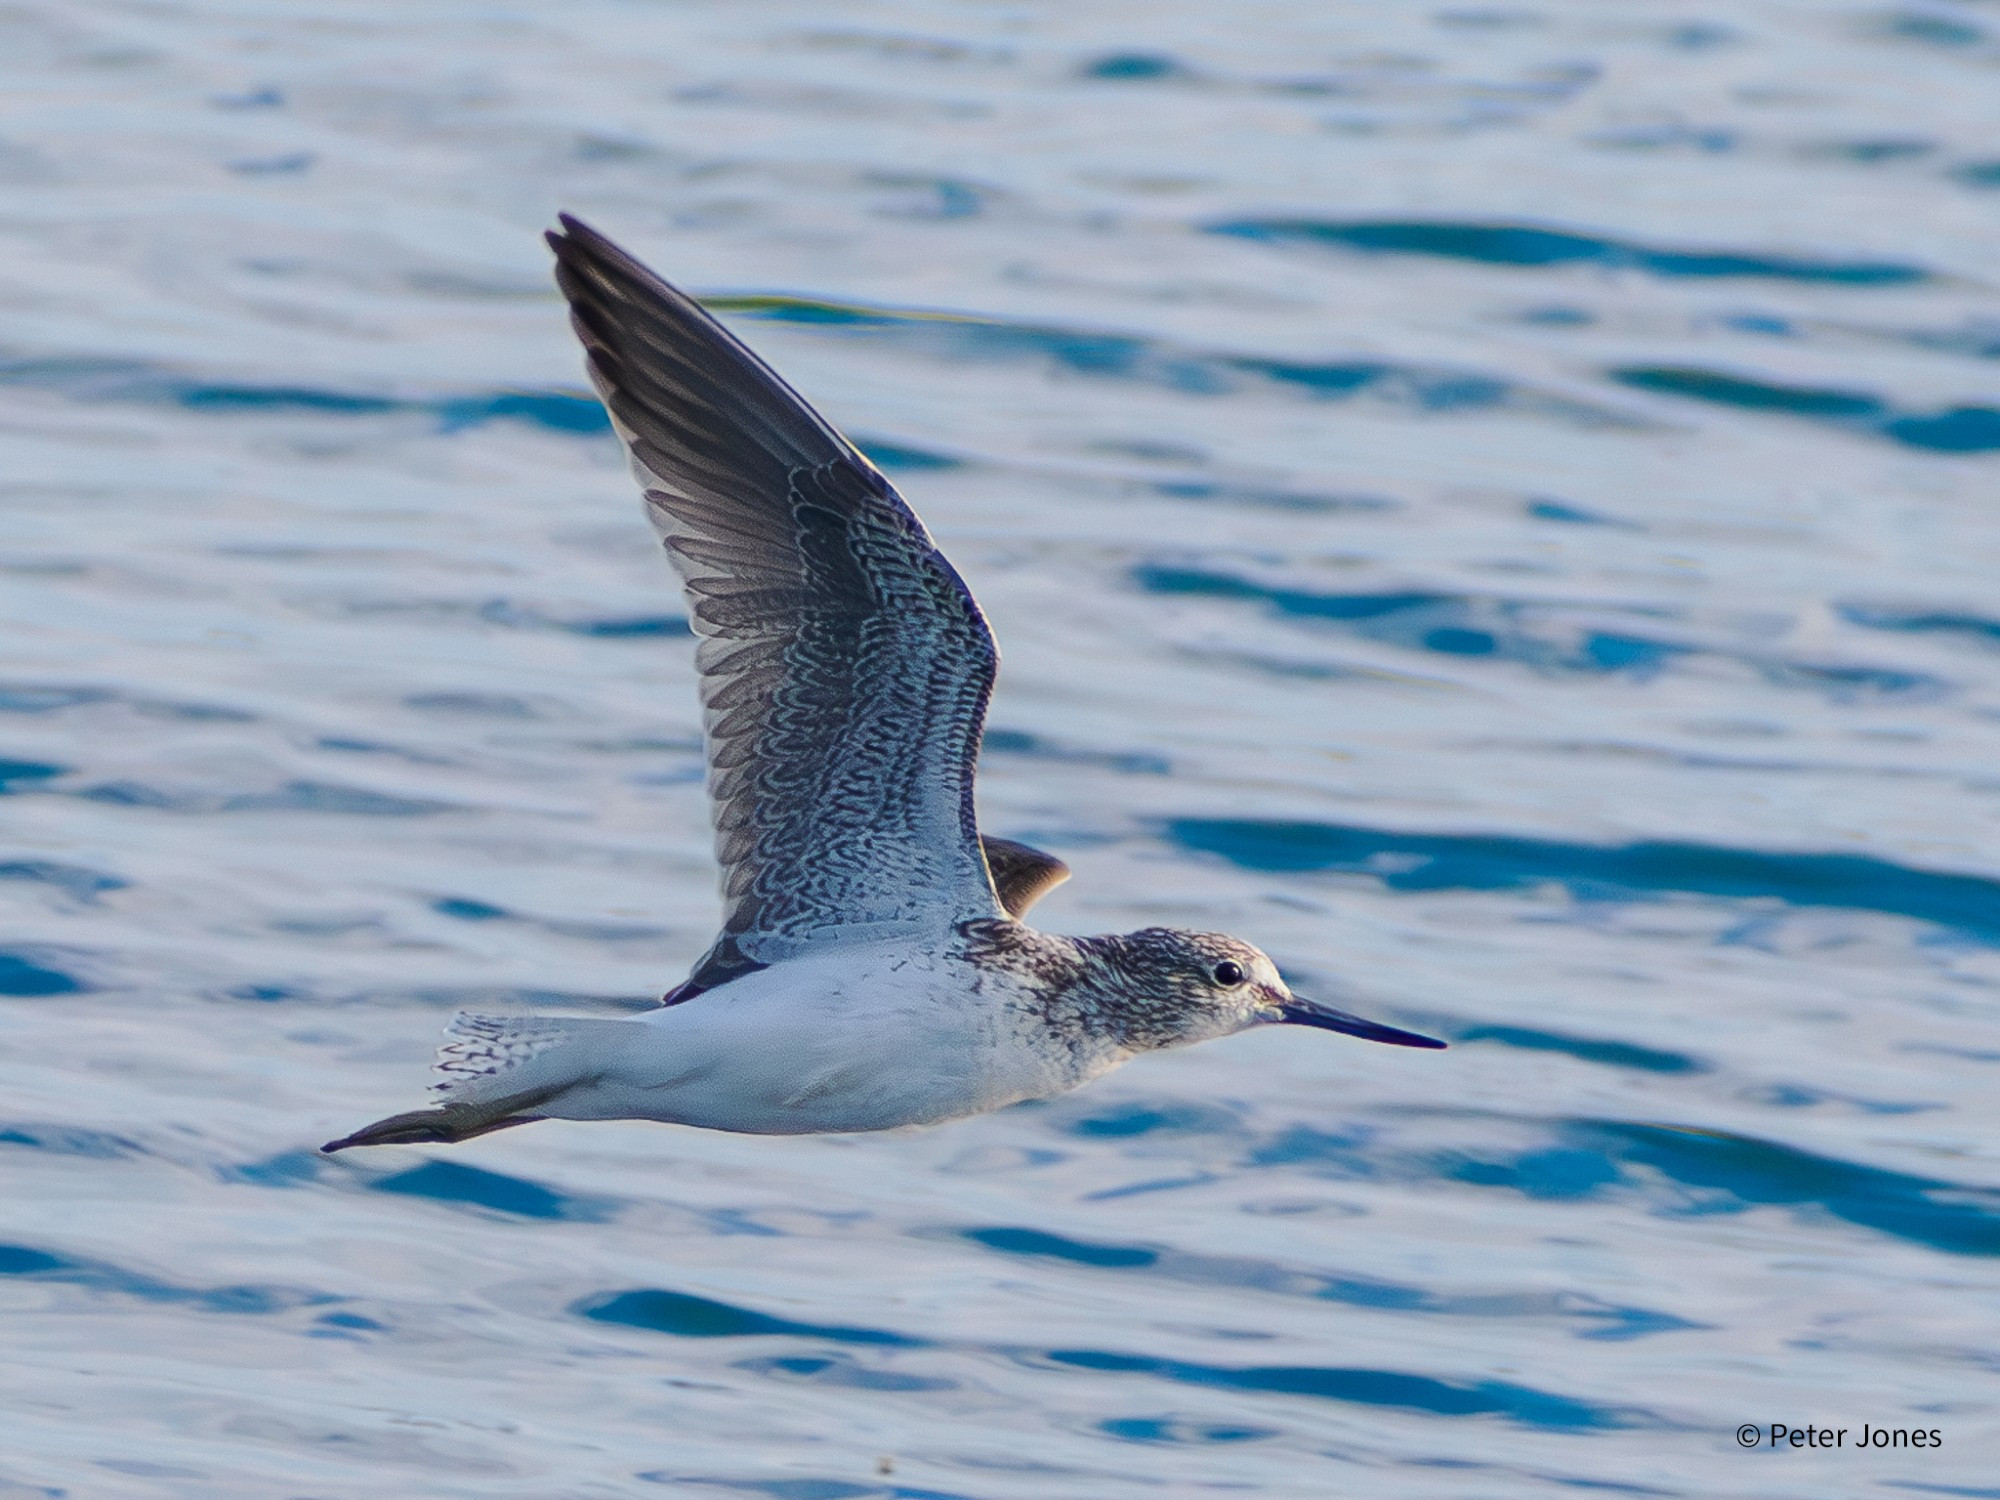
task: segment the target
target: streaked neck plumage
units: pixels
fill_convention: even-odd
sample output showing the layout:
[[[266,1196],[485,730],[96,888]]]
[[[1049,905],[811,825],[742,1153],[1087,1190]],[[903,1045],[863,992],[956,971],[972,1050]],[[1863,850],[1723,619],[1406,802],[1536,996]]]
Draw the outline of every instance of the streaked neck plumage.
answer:
[[[1024,1018],[1075,1054],[1127,1055],[1158,1050],[1238,1030],[1257,1019],[1248,1009],[1221,1011],[1207,1003],[1199,982],[1200,946],[1208,936],[1155,928],[1127,934],[1076,937],[1040,932],[1015,920],[979,920],[962,925],[967,959],[1017,982]]]

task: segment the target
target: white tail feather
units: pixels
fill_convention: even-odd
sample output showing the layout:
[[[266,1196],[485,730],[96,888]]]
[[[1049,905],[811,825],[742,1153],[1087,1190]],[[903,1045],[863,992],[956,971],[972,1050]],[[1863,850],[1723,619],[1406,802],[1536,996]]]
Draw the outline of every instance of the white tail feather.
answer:
[[[570,1040],[584,1024],[575,1019],[533,1016],[496,1016],[459,1011],[446,1028],[449,1039],[439,1048],[433,1065],[438,1077],[432,1090],[448,1097],[487,1079],[518,1069],[530,1060]]]

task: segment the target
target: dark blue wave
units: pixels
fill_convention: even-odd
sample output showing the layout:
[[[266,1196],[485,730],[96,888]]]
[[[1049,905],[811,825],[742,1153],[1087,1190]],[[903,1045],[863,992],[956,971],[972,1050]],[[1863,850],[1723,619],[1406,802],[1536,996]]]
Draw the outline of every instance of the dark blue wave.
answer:
[[[114,696],[106,690],[90,687],[48,684],[0,683],[0,712],[43,713],[107,700]]]
[[[645,1482],[667,1485],[683,1491],[691,1485],[765,1496],[769,1500],[977,1500],[965,1494],[886,1483],[860,1483],[845,1479],[807,1477],[761,1480],[682,1473],[664,1469],[637,1472],[634,1477]]]
[[[1930,633],[1963,636],[1985,644],[2000,644],[2000,620],[1968,612],[1945,609],[1905,608],[1859,604],[1840,604],[1834,608],[1838,616],[1849,623],[1866,628],[1905,633]]]
[[[422,403],[408,402],[395,398],[288,385],[214,384],[160,379],[146,394],[153,400],[167,401],[195,411],[275,410],[352,415],[376,415],[423,408]],[[127,400],[140,394],[140,389],[128,388]]]
[[[1676,1216],[1736,1213],[1771,1206],[1795,1209],[1811,1220],[1825,1215],[1952,1255],[2000,1256],[2000,1192],[1829,1158],[1771,1141],[1719,1131],[1617,1121],[1564,1121],[1552,1146],[1506,1156],[1479,1156],[1444,1165],[1445,1174],[1459,1181],[1504,1188],[1535,1198],[1592,1198],[1620,1192],[1652,1201],[1656,1212]]]
[[[322,998],[309,989],[300,986],[268,983],[250,983],[227,988],[221,992],[225,998],[265,1003],[281,1003],[297,1001],[316,1001]]]
[[[122,693],[96,686],[14,682],[0,684],[0,712],[44,714],[120,700],[147,717],[213,722],[253,722],[256,716],[241,710],[210,704],[183,702]]]
[[[428,799],[410,798],[332,783],[293,781],[267,792],[225,794],[174,792],[131,781],[114,781],[86,788],[75,794],[84,799],[112,805],[198,813],[274,811],[295,811],[364,816],[420,816],[456,810],[454,804]]]
[[[1638,531],[1646,529],[1635,522],[1601,514],[1563,502],[1550,500],[1539,500],[1528,503],[1526,513],[1533,519],[1567,524],[1599,526]]]
[[[1562,1033],[1513,1026],[1489,1025],[1452,1029],[1450,1039],[1459,1044],[1486,1042],[1524,1050],[1562,1053],[1595,1064],[1669,1074],[1690,1074],[1708,1071],[1708,1064],[1685,1053],[1643,1047],[1613,1040],[1578,1037]]]
[[[962,1230],[962,1238],[1008,1255],[1051,1258],[1100,1268],[1129,1269],[1155,1266],[1160,1258],[1160,1251],[1146,1247],[1111,1245],[1082,1241],[1031,1229],[1003,1226]]]
[[[852,441],[879,467],[889,472],[950,470],[966,467],[966,461],[960,457],[920,447],[905,441],[849,434]]]
[[[1956,930],[1987,944],[2000,944],[2000,881],[1974,875],[1924,870],[1864,855],[1773,852],[1661,841],[1609,846],[1499,835],[1423,834],[1314,822],[1184,819],[1167,823],[1164,833],[1185,848],[1221,856],[1245,868],[1279,872],[1344,871],[1369,875],[1391,890],[1516,890],[1556,884],[1578,900],[1633,900],[1676,893],[1736,900],[1777,900],[1792,906],[1870,910],[1908,917]]]
[[[1486,599],[1424,591],[1394,591],[1329,594],[1267,585],[1214,569],[1142,565],[1133,570],[1134,581],[1149,592],[1255,601],[1291,617],[1326,622],[1368,638],[1404,647],[1455,656],[1491,657],[1519,662],[1542,670],[1651,676],[1674,657],[1692,652],[1687,645],[1644,635],[1639,624],[1631,631],[1549,629],[1537,617],[1546,608],[1503,599]]]
[[[1143,51],[1113,53],[1101,56],[1081,66],[1078,75],[1089,79],[1125,82],[1182,79],[1194,76],[1192,70],[1169,54]]]
[[[243,1314],[271,1314],[302,1306],[322,1305],[345,1300],[334,1295],[301,1288],[267,1284],[232,1284],[213,1287],[182,1286],[97,1260],[73,1257],[29,1246],[0,1244],[0,1276],[19,1277],[28,1280],[70,1284],[159,1303],[190,1305],[204,1311]]]
[[[816,1354],[817,1355],[755,1357],[733,1362],[732,1367],[768,1377],[784,1378],[844,1388],[902,1393],[956,1389],[959,1383],[942,1377],[924,1376],[901,1371],[872,1368],[844,1355]]]
[[[1846,161],[1868,166],[1920,158],[1938,150],[1937,141],[1911,136],[1887,136],[1844,140],[1838,139],[1812,142],[1800,147],[1801,154],[1814,159]]]
[[[656,614],[565,618],[503,599],[493,599],[480,604],[473,612],[482,622],[520,629],[548,629],[594,638],[677,638],[690,636],[692,632],[687,618],[680,614]]]
[[[1895,261],[1825,259],[1777,254],[1669,249],[1605,235],[1529,225],[1420,220],[1337,220],[1302,218],[1238,218],[1207,225],[1208,232],[1265,242],[1313,245],[1380,254],[1418,255],[1517,267],[1580,265],[1644,272],[1667,278],[1754,278],[1861,286],[1909,285],[1930,279],[1930,273],[1916,265]]]
[[[1121,1139],[1147,1135],[1228,1133],[1238,1127],[1238,1117],[1231,1111],[1220,1106],[1183,1100],[1127,1101],[1105,1105],[1087,1101],[1078,1102],[1062,1101],[1054,1107],[1064,1133],[1092,1139]]]
[[[1480,657],[1516,662],[1544,672],[1652,678],[1681,656],[1724,655],[1754,669],[1773,685],[1809,688],[1839,698],[1937,694],[1947,685],[1928,674],[1895,668],[1791,661],[1695,647],[1651,633],[1662,612],[1629,610],[1630,628],[1577,628],[1561,619],[1561,605],[1413,590],[1327,594],[1266,584],[1216,569],[1146,564],[1133,569],[1134,581],[1148,592],[1253,601],[1289,617],[1313,621],[1399,647],[1457,657]],[[1600,618],[1614,611],[1598,604],[1590,612]]]
[[[1380,496],[1363,494],[1323,494],[1256,485],[1189,479],[1149,481],[1144,487],[1151,492],[1170,499],[1217,501],[1261,508],[1319,514],[1379,512],[1396,509],[1396,502]]]
[[[328,1157],[317,1151],[301,1149],[281,1153],[251,1162],[219,1166],[214,1170],[221,1181],[250,1184],[261,1187],[288,1189],[326,1180],[333,1167]]]
[[[378,992],[361,998],[398,1007],[414,1004],[449,1010],[507,1011],[553,1009],[587,1013],[636,1012],[658,1007],[658,995],[609,994],[559,991],[524,987],[440,987],[405,991]],[[308,999],[324,1004],[324,997],[315,997],[301,990],[279,997]]]
[[[0,879],[39,883],[59,889],[74,900],[88,903],[104,892],[126,888],[129,883],[120,878],[87,868],[40,860],[0,861]]]
[[[1611,379],[1634,388],[1761,412],[1775,412],[1868,432],[1917,449],[1946,453],[1978,453],[2000,450],[2000,407],[1960,406],[1929,412],[1904,411],[1869,393],[1841,388],[1794,386],[1695,367],[1633,366],[1608,370]]]
[[[510,919],[513,914],[503,908],[468,898],[441,898],[431,903],[431,909],[440,914],[460,920],[480,922]]]
[[[233,985],[211,992],[216,998],[264,1004],[304,1004],[322,1007],[357,1003],[380,1004],[402,1009],[414,1005],[444,1010],[472,1009],[479,1010],[556,1009],[591,1013],[644,1011],[658,1006],[658,996],[594,994],[519,987],[462,987],[352,993],[322,991],[302,984],[271,980]]]
[[[1209,395],[1254,388],[1288,390],[1318,399],[1348,399],[1363,393],[1430,413],[1517,410],[1592,424],[1634,424],[1631,416],[1483,373],[1376,359],[1298,360],[1201,350],[1143,336],[774,295],[754,294],[703,299],[713,310],[799,325],[825,327],[952,361],[1036,361],[1060,372]],[[413,398],[298,384],[203,380],[137,361],[50,358],[0,360],[0,383],[51,390],[80,401],[142,403],[224,415],[266,413],[332,417],[416,417],[447,433],[506,421],[571,435],[597,435],[611,430],[598,400],[587,393],[562,390],[516,390]],[[888,467],[947,468],[958,460],[903,444],[878,442],[869,449]]]
[[[1098,1269],[1134,1272],[1185,1284],[1244,1288],[1384,1311],[1481,1318],[1514,1317],[1554,1320],[1574,1324],[1576,1336],[1599,1341],[1626,1340],[1699,1326],[1672,1315],[1571,1294],[1500,1294],[1444,1295],[1416,1286],[1285,1265],[1239,1256],[1201,1255],[1159,1247],[1086,1241],[1021,1226],[991,1226],[960,1231],[961,1237],[1001,1254],[1061,1261]]]
[[[1031,361],[1063,374],[1122,381],[1197,395],[1222,395],[1249,389],[1282,390],[1322,400],[1344,400],[1365,394],[1432,414],[1517,410],[1592,424],[1633,425],[1629,415],[1479,372],[1374,359],[1298,360],[1200,350],[1149,337],[1007,321],[975,316],[929,313],[777,295],[748,295],[704,299],[710,308],[772,321],[826,328],[948,360],[986,362]]]
[[[315,1327],[308,1336],[345,1338],[351,1341],[362,1342],[360,1335],[373,1332],[387,1332],[390,1326],[377,1319],[353,1312],[342,1311],[323,1314],[314,1319]]]
[[[1230,1425],[1220,1425],[1159,1418],[1121,1418],[1103,1420],[1097,1429],[1122,1441],[1152,1444],[1209,1444],[1251,1441],[1278,1435],[1277,1429]]]
[[[609,419],[596,396],[578,392],[556,391],[514,391],[447,398],[421,404],[436,416],[443,431],[450,432],[481,426],[498,421],[512,421],[563,433],[591,435],[611,431]]]
[[[404,705],[419,711],[507,720],[531,720],[540,717],[535,707],[525,699],[513,695],[472,691],[410,694],[403,699]]]
[[[350,417],[415,416],[427,419],[441,431],[454,432],[498,422],[513,422],[567,434],[598,434],[611,430],[599,400],[587,393],[562,390],[509,390],[427,398],[405,397],[296,384],[204,380],[138,361],[56,357],[52,358],[0,360],[0,384],[52,390],[79,400],[176,406],[191,411],[222,414],[265,413]]]
[[[312,741],[314,748],[338,753],[386,756],[412,764],[431,765],[446,765],[451,763],[448,757],[378,741],[359,739],[347,736],[321,736]]]
[[[429,620],[470,621],[517,630],[560,632],[597,639],[649,639],[686,637],[692,634],[686,617],[678,613],[654,613],[601,615],[557,613],[502,597],[482,600],[376,597],[347,600],[342,607],[350,614],[365,618],[402,614]]]
[[[1379,1133],[1374,1127],[1349,1121],[1337,1127],[1288,1125],[1255,1141],[1244,1157],[1245,1164],[1256,1167],[1306,1165],[1334,1175],[1357,1180],[1371,1180],[1387,1176],[1384,1159],[1378,1159],[1376,1139]]]
[[[48,1123],[13,1121],[0,1123],[0,1145],[32,1149],[56,1155],[73,1156],[104,1160],[124,1158],[143,1153],[143,1148],[137,1143],[123,1136],[79,1126]]]
[[[1760,1105],[1789,1109],[1808,1109],[1831,1103],[1878,1115],[1904,1115],[1946,1109],[1950,1107],[1942,1102],[1877,1100],[1831,1090],[1773,1081],[1749,1086],[1738,1091],[1738,1097]]]
[[[1896,39],[1955,49],[1976,46],[1986,40],[1986,31],[1960,16],[1950,16],[1931,11],[1904,10],[1885,16],[1877,23],[1882,34]]]
[[[97,399],[134,400],[177,405],[189,410],[220,412],[278,412],[344,416],[414,415],[430,419],[440,431],[452,433],[500,422],[511,422],[566,434],[596,435],[612,430],[601,405],[593,395],[564,391],[507,391],[427,399],[395,397],[300,386],[195,382],[153,375],[93,393]]]
[[[441,897],[430,901],[430,909],[437,914],[461,921],[480,923],[493,922],[523,922],[563,936],[600,941],[611,941],[658,937],[665,929],[641,924],[576,921],[537,918],[469,897]]]
[[[0,796],[8,795],[16,791],[17,787],[26,788],[61,775],[66,771],[67,767],[41,762],[0,757]]]
[[[1395,1408],[1448,1417],[1495,1416],[1521,1426],[1574,1430],[1663,1426],[1655,1416],[1635,1409],[1597,1405],[1583,1400],[1500,1381],[1458,1383],[1396,1371],[1361,1368],[1301,1366],[1223,1366],[1091,1350],[1055,1350],[1043,1357],[1057,1365],[1109,1374],[1135,1374],[1207,1388],[1302,1396],[1368,1406]]]
[[[1394,1371],[1296,1366],[1229,1367],[1092,1350],[1012,1351],[1013,1356],[1030,1362],[1105,1373],[1140,1374],[1179,1383],[1236,1390],[1299,1395],[1363,1405],[1411,1409],[1444,1416],[1496,1415],[1521,1425],[1574,1429],[1657,1425],[1657,1419],[1632,1409],[1608,1407],[1504,1382],[1457,1383]],[[793,1337],[857,1345],[899,1348],[932,1347],[928,1341],[881,1329],[808,1323],[775,1317],[729,1303],[667,1290],[640,1289],[589,1296],[571,1305],[571,1313],[592,1320],[688,1338]]]
[[[32,955],[19,949],[11,951],[0,950],[0,996],[31,998],[83,992],[90,988],[77,977],[48,965],[41,954]]]
[[[614,1206],[609,1200],[565,1193],[530,1180],[473,1167],[459,1162],[432,1160],[393,1175],[376,1179],[367,1185],[372,1191],[425,1198],[452,1205],[460,1205],[531,1219],[601,1222],[611,1218]]]
[[[419,816],[454,810],[453,804],[430,799],[405,797],[337,784],[294,780],[271,792],[238,794],[223,799],[219,811],[297,811],[368,816]]]
[[[1165,775],[1172,769],[1165,757],[1152,752],[1097,750],[1059,745],[1043,737],[1022,731],[988,727],[983,735],[982,753],[1022,756],[1068,764],[1094,766],[1130,774]]]
[[[928,1341],[882,1329],[808,1323],[779,1318],[720,1301],[669,1290],[639,1289],[600,1294],[577,1301],[569,1311],[594,1321],[632,1327],[687,1338],[726,1338],[780,1335],[860,1345],[913,1348],[927,1346]]]
[[[1578,1119],[1554,1122],[1548,1141],[1525,1150],[1400,1153],[1365,1126],[1334,1130],[1290,1125],[1251,1147],[1245,1165],[1302,1167],[1348,1180],[1442,1180],[1502,1190],[1543,1201],[1624,1200],[1664,1217],[1734,1214],[1768,1206],[1792,1209],[1810,1226],[1833,1218],[1945,1253],[1972,1256],[2000,1256],[2000,1192],[1829,1158],[1771,1141],[1720,1131],[1617,1120]],[[1624,1337],[1613,1324],[1603,1336]]]

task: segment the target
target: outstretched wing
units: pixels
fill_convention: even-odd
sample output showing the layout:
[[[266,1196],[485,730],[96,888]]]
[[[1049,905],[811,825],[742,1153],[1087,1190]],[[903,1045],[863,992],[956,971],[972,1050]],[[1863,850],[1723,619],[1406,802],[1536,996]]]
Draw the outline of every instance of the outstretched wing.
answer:
[[[681,577],[697,636],[711,798],[724,900],[723,935],[692,981],[701,988],[815,945],[919,936],[1000,911],[978,840],[972,799],[976,755],[997,658],[989,628],[969,591],[887,480],[771,370],[688,298],[589,227],[563,215],[564,233],[548,236],[592,378],[628,450],[654,525]]]

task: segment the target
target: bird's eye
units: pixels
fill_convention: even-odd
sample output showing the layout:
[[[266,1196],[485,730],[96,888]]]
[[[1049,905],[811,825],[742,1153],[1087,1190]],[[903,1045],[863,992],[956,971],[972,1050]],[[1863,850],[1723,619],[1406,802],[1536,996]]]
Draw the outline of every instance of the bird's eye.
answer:
[[[1218,986],[1232,987],[1242,984],[1248,977],[1244,968],[1235,961],[1225,960],[1216,964],[1211,971],[1211,977]]]

